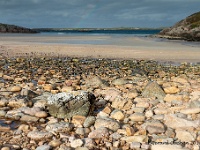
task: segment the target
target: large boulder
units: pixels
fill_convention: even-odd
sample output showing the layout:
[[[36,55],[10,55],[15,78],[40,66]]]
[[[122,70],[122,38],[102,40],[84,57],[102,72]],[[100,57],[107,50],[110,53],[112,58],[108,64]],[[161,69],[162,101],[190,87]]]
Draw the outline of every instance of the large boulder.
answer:
[[[159,99],[163,99],[165,97],[165,93],[161,87],[159,86],[157,82],[153,81],[154,82],[149,82],[145,88],[142,93],[142,96],[147,98],[151,97],[155,97]]]
[[[92,104],[94,99],[95,99],[94,95],[88,92],[84,91],[71,91],[73,92],[65,93],[65,92],[52,95],[47,99],[47,103],[50,115],[51,115],[58,118],[70,118],[75,115],[87,116],[90,110],[91,104]]]

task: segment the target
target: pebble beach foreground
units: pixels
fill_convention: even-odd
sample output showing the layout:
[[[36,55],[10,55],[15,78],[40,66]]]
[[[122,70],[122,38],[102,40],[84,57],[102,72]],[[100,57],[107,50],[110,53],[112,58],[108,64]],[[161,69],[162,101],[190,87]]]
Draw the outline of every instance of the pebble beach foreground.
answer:
[[[183,63],[179,65],[161,64],[155,61],[139,60],[123,60],[101,59],[79,58],[24,58],[0,58],[0,148],[3,150],[16,149],[31,150],[35,149],[40,150],[47,150],[51,149],[60,150],[109,150],[120,150],[137,149],[146,150],[150,149],[155,150],[199,150],[200,144],[200,63],[193,64]]]

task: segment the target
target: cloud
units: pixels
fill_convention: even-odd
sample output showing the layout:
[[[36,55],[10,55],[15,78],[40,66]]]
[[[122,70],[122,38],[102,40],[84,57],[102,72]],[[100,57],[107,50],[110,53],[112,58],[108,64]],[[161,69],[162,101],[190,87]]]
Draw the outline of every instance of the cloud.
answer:
[[[96,27],[131,26],[151,27],[168,26],[172,25],[176,22],[195,12],[199,11],[200,1],[198,0],[139,0],[141,1],[135,0],[93,0],[29,0],[0,0],[0,21],[6,23],[15,24],[28,27]]]

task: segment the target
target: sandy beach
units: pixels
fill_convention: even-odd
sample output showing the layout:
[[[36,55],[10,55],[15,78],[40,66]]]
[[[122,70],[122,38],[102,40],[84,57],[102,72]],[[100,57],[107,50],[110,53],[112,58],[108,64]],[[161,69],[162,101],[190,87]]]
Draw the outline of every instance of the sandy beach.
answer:
[[[129,59],[143,59],[161,61],[186,62],[199,62],[200,55],[199,44],[195,45],[194,43],[190,43],[179,41],[172,41],[156,39],[152,38],[130,37],[116,37],[104,35],[92,36],[57,36],[38,35],[22,34],[18,35],[14,34],[0,34],[0,51],[3,55],[16,56],[25,56],[29,55],[39,56],[43,55],[48,56],[60,56],[81,57],[104,58],[116,58]]]

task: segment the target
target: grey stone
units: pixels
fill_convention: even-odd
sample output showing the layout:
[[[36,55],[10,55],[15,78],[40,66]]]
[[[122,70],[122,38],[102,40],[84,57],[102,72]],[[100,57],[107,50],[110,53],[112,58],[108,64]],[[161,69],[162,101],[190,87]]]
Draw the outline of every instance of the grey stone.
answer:
[[[67,122],[58,122],[60,123],[56,123],[48,124],[45,129],[45,130],[51,132],[51,133],[62,132],[67,132],[72,130],[73,129],[73,125]]]
[[[34,140],[41,140],[45,139],[52,138],[53,134],[49,132],[45,131],[31,131],[27,134],[27,138],[28,137]]]
[[[49,98],[48,96],[48,107],[50,115],[51,115],[58,118],[70,118],[75,115],[87,116],[90,110],[90,106],[91,106],[93,99],[94,101],[94,96],[91,94],[85,91],[73,91],[69,93],[60,93],[53,95],[52,94]]]
[[[165,97],[165,93],[161,87],[159,86],[157,82],[149,82],[142,93],[143,98],[144,97],[148,97],[146,98],[151,97],[155,97],[159,99],[163,99]]]
[[[123,85],[129,82],[128,81],[128,80],[121,78],[117,79],[114,79],[112,82],[112,84],[116,86],[119,85]]]
[[[90,133],[90,129],[88,128],[82,128],[80,127],[76,129],[75,133],[81,135],[85,135]]]
[[[191,101],[189,105],[190,108],[200,108],[200,100],[193,100],[195,101]]]
[[[188,132],[190,131],[180,130],[176,130],[176,138],[182,142],[190,142],[195,141],[196,137],[196,134],[194,133]]]
[[[120,127],[120,126],[119,122],[118,122],[113,119],[107,118],[98,118],[95,122],[94,126],[95,126],[96,129],[101,127],[105,127],[113,131],[117,131]]]
[[[180,118],[175,115],[177,114],[167,114],[169,115],[165,115],[164,120],[165,122],[164,123],[169,127],[170,127],[174,129],[181,128],[185,128],[183,129],[188,128],[192,128],[190,127],[196,128],[200,126],[200,120],[188,120],[184,118]]]
[[[52,148],[48,145],[42,145],[38,147],[37,146],[36,150],[50,150]]]
[[[86,127],[86,128],[91,126],[95,123],[96,119],[94,116],[88,116],[85,120],[83,126]]]
[[[134,142],[130,143],[130,148],[133,149],[139,149],[141,147],[141,143],[137,142]]]
[[[75,148],[80,147],[83,145],[83,141],[80,139],[75,139],[77,140],[73,140],[71,143],[71,147]]]
[[[90,148],[88,149],[93,149],[96,145],[96,144],[93,139],[89,138],[84,138],[83,141],[84,142],[84,146]]]

